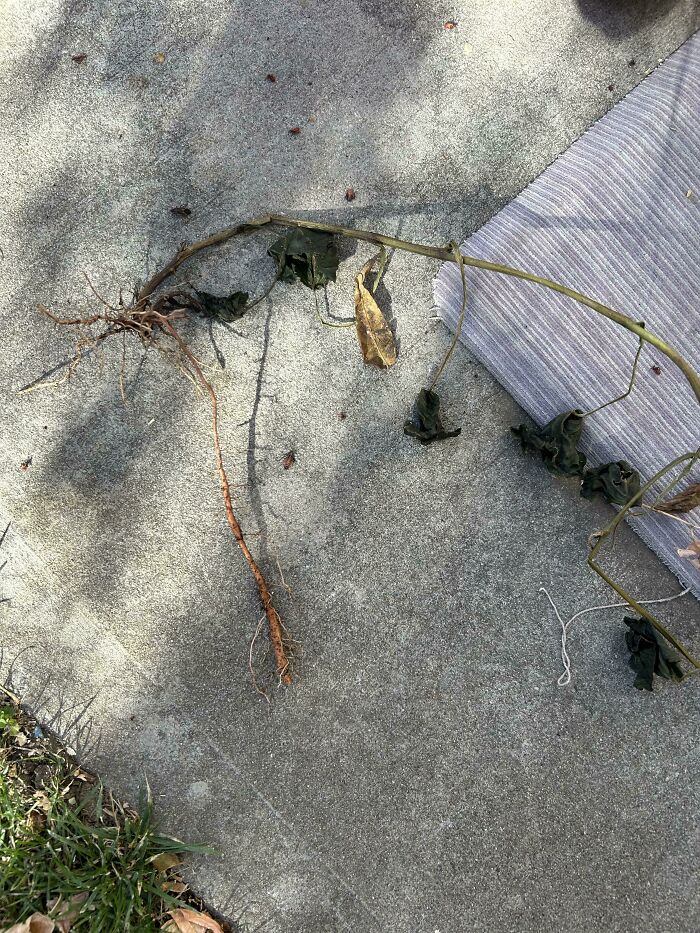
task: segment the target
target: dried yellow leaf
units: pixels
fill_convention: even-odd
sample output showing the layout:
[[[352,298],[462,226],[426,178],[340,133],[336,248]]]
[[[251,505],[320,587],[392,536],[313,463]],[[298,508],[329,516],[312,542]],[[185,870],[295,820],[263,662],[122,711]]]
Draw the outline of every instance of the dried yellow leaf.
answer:
[[[208,915],[188,908],[178,908],[170,912],[171,919],[163,929],[175,933],[223,933],[223,930],[219,923]]]
[[[370,271],[376,259],[374,256],[363,267],[355,280],[355,316],[357,335],[363,357],[365,363],[379,367],[390,367],[397,361],[397,349],[393,334],[383,313],[365,284],[365,278]]]
[[[55,926],[53,921],[44,914],[35,913],[22,923],[16,924],[6,929],[1,933],[53,933]]]
[[[52,804],[46,793],[42,791],[36,791],[32,798],[37,802],[33,805],[38,807],[47,814],[52,809]]]
[[[160,872],[164,872],[181,864],[181,860],[175,853],[169,852],[163,852],[151,859],[155,868]]]

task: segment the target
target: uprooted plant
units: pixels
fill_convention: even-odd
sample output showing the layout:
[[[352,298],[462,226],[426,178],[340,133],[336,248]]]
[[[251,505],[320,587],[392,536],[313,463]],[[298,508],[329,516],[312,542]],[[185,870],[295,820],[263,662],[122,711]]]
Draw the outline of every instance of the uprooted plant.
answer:
[[[541,429],[523,425],[513,429],[525,449],[538,453],[549,470],[556,475],[581,478],[581,495],[588,498],[599,496],[620,508],[606,528],[593,536],[588,563],[641,618],[627,619],[631,666],[639,673],[634,685],[651,689],[653,673],[678,680],[684,677],[677,652],[692,666],[692,674],[700,670],[700,661],[631,595],[612,579],[598,563],[600,548],[635,505],[681,521],[680,515],[696,507],[700,500],[697,485],[664,502],[666,496],[700,458],[700,450],[681,455],[643,484],[637,471],[622,459],[586,471],[586,457],[577,449],[586,420],[604,408],[627,397],[633,388],[640,354],[645,344],[653,345],[681,370],[700,404],[700,377],[682,355],[640,322],[554,281],[514,268],[463,255],[454,241],[444,247],[425,246],[373,232],[277,215],[268,215],[225,229],[195,243],[181,246],[170,261],[126,302],[111,305],[98,295],[103,309],[85,317],[62,318],[42,306],[41,311],[61,326],[77,328],[79,336],[65,379],[74,374],[84,352],[121,333],[175,356],[183,373],[208,396],[211,407],[211,426],[216,465],[228,524],[256,581],[280,683],[292,683],[290,644],[262,569],[253,557],[235,513],[219,435],[219,405],[216,392],[178,328],[183,320],[194,315],[229,322],[247,313],[280,282],[300,281],[315,293],[335,279],[339,263],[335,237],[346,237],[375,244],[380,252],[361,268],[354,281],[355,316],[349,324],[324,321],[315,303],[320,321],[332,327],[354,326],[365,363],[382,368],[392,367],[397,358],[397,348],[389,322],[374,298],[386,265],[388,247],[458,264],[464,294],[455,335],[429,386],[419,390],[411,417],[404,423],[404,432],[425,444],[458,436],[460,428],[444,429],[436,385],[459,339],[467,306],[466,266],[527,280],[565,295],[637,336],[639,343],[626,393],[587,412],[577,409],[561,413]],[[267,291],[252,302],[243,290],[222,297],[180,285],[164,287],[182,265],[197,254],[238,237],[275,226],[289,230],[267,249],[276,266],[276,276]],[[650,506],[640,501],[659,479],[680,465],[684,467]],[[694,535],[687,551],[680,552],[697,566],[700,546]]]

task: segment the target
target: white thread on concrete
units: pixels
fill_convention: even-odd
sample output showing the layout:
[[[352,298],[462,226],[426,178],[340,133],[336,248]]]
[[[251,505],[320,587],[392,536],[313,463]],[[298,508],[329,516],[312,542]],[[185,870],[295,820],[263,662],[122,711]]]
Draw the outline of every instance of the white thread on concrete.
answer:
[[[561,644],[561,658],[564,670],[556,682],[561,687],[568,685],[571,680],[571,664],[569,655],[567,651],[567,635],[569,626],[576,620],[587,613],[619,608],[630,608],[628,604],[623,602],[590,607],[582,610],[575,614],[565,623],[549,593],[545,587],[540,587],[539,592],[544,593],[556,615],[562,629]],[[640,605],[651,605],[665,603],[672,601],[686,595],[691,591],[689,587],[669,597],[642,600],[638,600]]]

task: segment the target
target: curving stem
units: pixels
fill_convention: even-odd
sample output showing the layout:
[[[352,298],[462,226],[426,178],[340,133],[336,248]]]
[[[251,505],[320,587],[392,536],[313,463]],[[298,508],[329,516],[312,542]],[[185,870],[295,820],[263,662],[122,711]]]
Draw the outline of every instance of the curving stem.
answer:
[[[626,514],[662,476],[677,466],[688,461],[690,467],[700,456],[700,449],[694,452],[681,455],[666,465],[650,478],[630,500],[619,510],[606,528],[597,536],[597,540],[587,559],[589,566],[642,617],[649,621],[651,625],[685,657],[687,661],[697,669],[700,669],[700,662],[656,618],[620,586],[612,580],[595,559],[606,538],[613,533]]]

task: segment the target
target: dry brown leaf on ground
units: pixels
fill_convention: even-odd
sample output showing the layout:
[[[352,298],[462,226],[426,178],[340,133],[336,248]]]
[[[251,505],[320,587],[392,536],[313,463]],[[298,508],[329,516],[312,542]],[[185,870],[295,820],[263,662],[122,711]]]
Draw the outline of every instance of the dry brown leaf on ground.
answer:
[[[172,879],[174,880],[167,879],[161,886],[164,891],[173,895],[180,896],[188,890],[188,886],[184,881]]]
[[[379,367],[390,367],[397,361],[397,349],[393,334],[383,313],[365,284],[365,278],[370,271],[377,257],[373,257],[362,268],[355,280],[355,315],[357,334],[364,362]]]
[[[52,805],[51,801],[45,792],[41,791],[37,791],[33,796],[35,802],[33,806],[37,807],[41,810],[46,813],[50,812]]]
[[[191,909],[185,908],[178,908],[170,912],[171,919],[162,930],[172,933],[224,933],[222,927],[212,918],[207,915]]]
[[[674,497],[655,506],[656,510],[671,513],[687,513],[700,505],[700,482],[687,487]]]
[[[164,872],[181,864],[181,859],[175,854],[171,852],[163,852],[151,859],[154,866],[159,872]]]
[[[44,914],[36,913],[23,922],[4,929],[0,933],[54,933],[55,926],[53,921]]]
[[[70,933],[72,926],[78,919],[81,905],[88,898],[88,892],[84,892],[70,898],[68,902],[60,905],[60,909],[55,920],[57,930],[61,933]],[[52,911],[59,906],[59,899],[55,898],[47,902],[47,908]]]
[[[690,559],[690,563],[700,571],[700,540],[693,540],[687,548],[682,548],[677,550],[678,555],[681,557]]]

